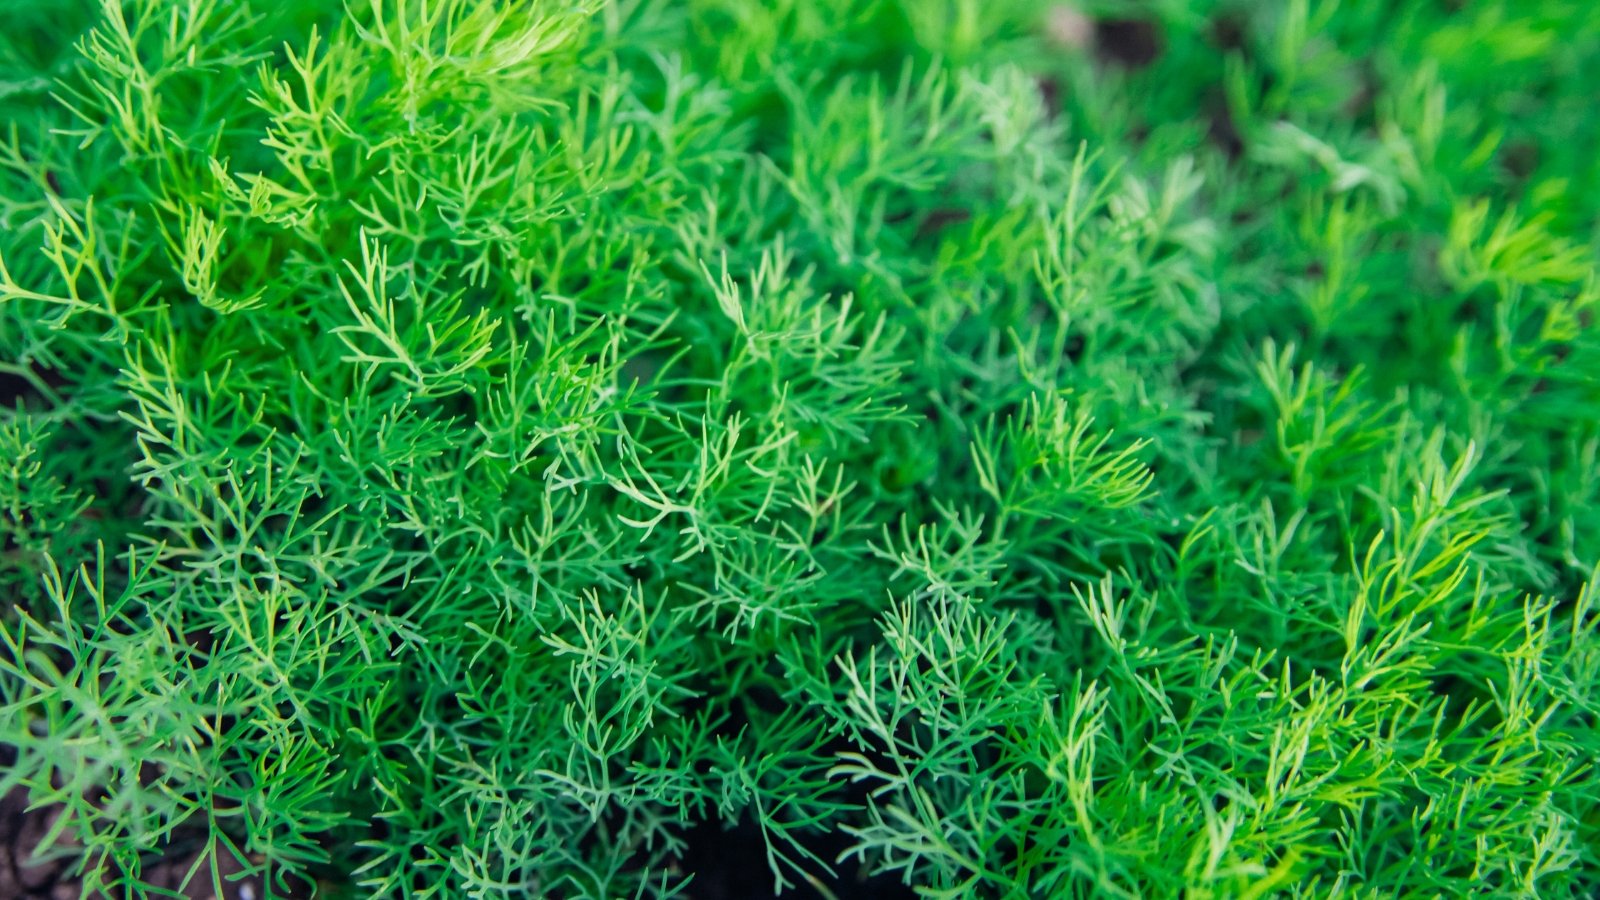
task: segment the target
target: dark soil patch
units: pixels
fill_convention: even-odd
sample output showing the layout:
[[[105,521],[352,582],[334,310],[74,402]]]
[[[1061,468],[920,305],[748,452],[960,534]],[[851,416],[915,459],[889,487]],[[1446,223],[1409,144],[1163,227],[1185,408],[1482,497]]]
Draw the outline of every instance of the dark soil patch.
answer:
[[[687,833],[687,851],[679,863],[683,871],[695,874],[685,894],[689,900],[742,900],[772,896],[773,876],[767,864],[765,840],[759,827],[746,819],[728,830],[717,820],[703,823]],[[801,884],[778,895],[791,900],[909,900],[917,895],[894,875],[869,877],[855,859],[833,865],[835,871],[832,877],[821,871],[813,871],[814,884]],[[821,835],[807,842],[810,850],[829,862],[849,845],[848,835]]]
[[[83,895],[82,879],[73,874],[72,844],[68,836],[57,839],[55,847],[45,851],[42,858],[35,856],[41,842],[58,821],[64,807],[54,804],[29,808],[24,789],[14,789],[0,798],[0,898],[7,900],[76,900]],[[230,880],[244,868],[226,852],[219,854],[224,893],[216,894],[207,867],[185,886],[184,879],[204,850],[203,840],[187,841],[168,856],[145,864],[141,877],[152,886],[172,891],[191,900],[261,900],[267,896],[259,876]]]
[[[1159,57],[1164,47],[1164,39],[1159,27],[1155,22],[1133,19],[1105,19],[1097,22],[1095,29],[1097,51],[1107,61],[1135,69],[1150,65]]]

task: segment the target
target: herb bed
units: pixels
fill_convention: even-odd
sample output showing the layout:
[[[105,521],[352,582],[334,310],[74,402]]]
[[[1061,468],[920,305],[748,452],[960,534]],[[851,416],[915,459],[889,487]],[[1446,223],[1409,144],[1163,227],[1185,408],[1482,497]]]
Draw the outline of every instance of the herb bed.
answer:
[[[1213,0],[1063,4],[1021,0],[291,0],[0,0],[0,819],[0,894],[21,896],[730,897],[1592,896],[1600,886],[1600,578],[1600,340],[1595,336],[1600,10],[1559,0]]]

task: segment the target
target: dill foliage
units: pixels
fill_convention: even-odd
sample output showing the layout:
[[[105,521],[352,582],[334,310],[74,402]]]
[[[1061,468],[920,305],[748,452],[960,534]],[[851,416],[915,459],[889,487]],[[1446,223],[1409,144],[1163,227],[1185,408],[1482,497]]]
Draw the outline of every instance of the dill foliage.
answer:
[[[1600,7],[1561,0],[1210,0],[1061,6],[1018,0],[0,0],[0,742],[16,756],[0,787],[61,811],[35,854],[68,858],[86,896],[161,895],[144,873],[186,845],[192,886],[264,876],[272,896],[697,897],[690,837],[718,825],[758,831],[770,885],[842,895],[867,875],[935,897],[1592,896],[1600,882],[1600,332],[1596,332]]]

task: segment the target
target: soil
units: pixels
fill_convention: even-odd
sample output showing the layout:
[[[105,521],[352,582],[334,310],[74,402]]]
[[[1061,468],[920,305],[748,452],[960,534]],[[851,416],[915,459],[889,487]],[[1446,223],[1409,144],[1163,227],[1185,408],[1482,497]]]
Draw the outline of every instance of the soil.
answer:
[[[0,897],[9,900],[76,900],[83,895],[82,880],[72,874],[72,857],[60,851],[71,844],[66,837],[58,840],[57,848],[42,859],[35,857],[35,851],[56,822],[63,808],[58,805],[29,807],[24,790],[15,789],[0,798]],[[183,853],[176,853],[145,866],[143,876],[152,885],[173,891],[175,896],[197,900],[258,900],[266,895],[258,877],[228,881],[242,869],[227,853],[222,854],[223,894],[219,897],[205,874],[184,887],[183,880],[204,846],[200,844]]]
[[[82,880],[71,873],[72,857],[59,851],[44,859],[35,859],[34,851],[62,813],[59,805],[29,808],[23,791],[14,790],[0,798],[0,898],[7,900],[76,900],[83,896]],[[678,865],[682,871],[696,873],[684,896],[693,900],[738,900],[771,896],[772,879],[760,830],[744,822],[730,830],[708,823],[690,831],[688,852]],[[204,846],[196,846],[144,866],[143,878],[188,900],[260,900],[268,895],[258,877],[229,881],[241,868],[225,853],[223,894],[219,897],[205,874],[183,887],[183,880]],[[796,900],[851,900],[858,897],[891,900],[915,897],[914,892],[892,877],[868,877],[856,867],[844,862],[836,866],[833,878],[817,871],[814,883],[803,883],[779,896]],[[843,841],[822,839],[811,849],[830,856],[843,846]]]
[[[689,900],[747,900],[772,896],[773,876],[767,864],[764,836],[759,828],[749,821],[741,821],[735,828],[727,829],[715,822],[701,824],[687,834],[687,851],[680,863],[682,870],[696,874],[683,896]],[[853,860],[835,864],[833,876],[819,870],[812,872],[813,882],[800,884],[778,895],[787,900],[909,900],[917,895],[893,875],[870,877]],[[818,836],[808,842],[810,850],[820,858],[831,860],[850,843],[844,834]]]

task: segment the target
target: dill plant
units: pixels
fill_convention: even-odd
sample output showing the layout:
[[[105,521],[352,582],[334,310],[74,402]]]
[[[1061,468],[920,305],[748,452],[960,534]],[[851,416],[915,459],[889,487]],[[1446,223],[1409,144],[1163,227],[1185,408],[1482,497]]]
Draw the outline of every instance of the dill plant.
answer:
[[[867,876],[936,897],[1590,896],[1600,884],[1600,608],[1600,394],[1593,91],[1600,13],[1561,0],[1092,2],[1099,44],[1051,43],[1048,5],[1027,0],[533,0],[0,0],[0,533],[0,741],[16,756],[0,787],[61,811],[34,855],[67,859],[86,896],[164,896],[147,872],[183,849],[190,887],[256,876],[272,896],[698,896],[691,842],[722,826],[759,832],[769,887],[845,896]],[[1151,42],[1135,60],[1111,39],[1132,28]]]

